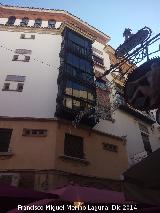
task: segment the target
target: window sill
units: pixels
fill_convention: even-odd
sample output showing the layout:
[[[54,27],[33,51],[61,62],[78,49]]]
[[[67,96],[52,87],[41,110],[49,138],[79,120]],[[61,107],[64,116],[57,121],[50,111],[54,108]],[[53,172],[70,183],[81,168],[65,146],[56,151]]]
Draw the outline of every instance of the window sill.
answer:
[[[0,156],[12,156],[13,154],[13,152],[0,152]]]
[[[11,60],[13,61],[26,62],[30,62],[27,60]]]
[[[68,160],[75,161],[79,163],[81,163],[87,165],[90,163],[90,162],[84,159],[73,157],[65,155],[62,155],[58,157],[64,160]]]
[[[2,89],[2,91],[11,91],[18,92],[22,92],[24,90],[12,90]]]

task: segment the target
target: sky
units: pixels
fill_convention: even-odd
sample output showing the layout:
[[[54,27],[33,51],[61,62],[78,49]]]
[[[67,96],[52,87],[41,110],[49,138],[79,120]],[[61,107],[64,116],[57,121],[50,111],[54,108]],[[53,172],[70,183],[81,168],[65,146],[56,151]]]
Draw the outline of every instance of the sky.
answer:
[[[66,10],[82,19],[98,29],[111,37],[109,44],[115,48],[117,48],[122,42],[123,44],[124,39],[122,35],[125,28],[129,28],[132,29],[132,33],[136,33],[140,29],[146,26],[151,28],[153,33],[152,35],[155,35],[160,32],[160,0],[0,0],[0,3],[10,5],[19,6],[36,7],[54,9],[59,9]]]

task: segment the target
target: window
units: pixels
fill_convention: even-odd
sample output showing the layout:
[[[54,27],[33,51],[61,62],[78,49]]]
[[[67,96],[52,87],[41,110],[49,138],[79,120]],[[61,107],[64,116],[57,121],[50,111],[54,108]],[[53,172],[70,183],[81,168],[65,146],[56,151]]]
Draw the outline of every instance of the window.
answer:
[[[27,62],[31,61],[30,60],[30,56],[25,56],[25,57],[24,61]]]
[[[77,44],[82,47],[87,48],[89,48],[89,45],[90,43],[87,39],[80,36],[75,33],[70,31],[68,35],[69,40],[75,43],[76,44]]]
[[[93,52],[95,52],[101,55],[103,55],[103,52],[93,47],[92,48]]]
[[[18,55],[14,55],[12,61],[17,61],[18,59]]]
[[[84,158],[83,147],[83,138],[78,136],[76,136],[69,134],[65,134],[64,147],[64,153],[65,155],[77,158],[81,158],[82,159]]]
[[[1,90],[5,91],[9,90],[10,83],[4,83],[3,89]]]
[[[29,18],[27,17],[22,18],[22,21],[20,22],[20,26],[27,26],[29,21]]]
[[[67,81],[66,86],[65,94],[66,93],[68,95],[73,96],[77,98],[80,98],[85,99],[90,101],[94,101],[94,95],[91,90],[90,92],[89,89],[84,86],[81,85],[75,82],[71,81]]]
[[[34,25],[34,27],[41,27],[42,23],[42,19],[36,19]]]
[[[149,139],[149,135],[142,132],[141,131],[142,141],[143,139],[144,148],[147,153],[148,154],[152,153],[152,151]]]
[[[2,129],[1,127],[0,132],[0,152],[8,152],[9,148],[10,141],[12,132],[12,129]]]
[[[7,23],[6,24],[6,25],[13,26],[15,22],[16,18],[15,16],[10,16],[8,19]]]
[[[48,20],[48,28],[55,28],[55,22],[56,24],[55,20]]]
[[[76,56],[71,53],[68,53],[67,56],[67,63],[73,66],[78,69],[80,69],[80,70],[90,74],[93,75],[93,69],[91,63],[86,60]]]
[[[18,83],[17,86],[17,91],[22,92],[24,84],[22,83]]]
[[[25,76],[11,75],[7,75],[5,81],[13,81],[20,82],[24,82],[26,77]]]
[[[26,37],[26,35],[25,34],[21,34],[20,39],[35,39],[35,35],[31,35],[30,37]]]
[[[23,131],[22,135],[25,136],[30,136],[43,137],[47,136],[47,130],[41,129],[30,129],[24,128]]]
[[[94,55],[93,56],[93,60],[96,64],[104,66],[104,62],[103,58],[98,57],[100,56]]]
[[[118,148],[117,145],[107,143],[103,143],[103,149],[109,151],[114,152],[118,152]]]
[[[12,61],[16,61],[29,62],[30,60],[30,56],[21,56],[21,54],[19,55],[14,55]]]
[[[31,35],[30,39],[31,37],[31,39],[35,39],[35,35]]]

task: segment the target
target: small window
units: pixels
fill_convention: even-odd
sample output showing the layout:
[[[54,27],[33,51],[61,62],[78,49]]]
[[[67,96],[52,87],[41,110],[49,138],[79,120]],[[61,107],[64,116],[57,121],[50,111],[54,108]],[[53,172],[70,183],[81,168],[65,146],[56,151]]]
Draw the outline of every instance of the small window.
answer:
[[[10,16],[8,19],[7,23],[6,24],[6,25],[13,26],[15,22],[16,18],[15,16]]]
[[[12,61],[17,61],[18,59],[18,55],[14,55]]]
[[[118,148],[117,145],[107,143],[103,143],[103,149],[109,151],[114,152],[118,152]]]
[[[42,23],[42,19],[36,19],[34,25],[34,27],[41,27]]]
[[[12,129],[5,129],[1,128],[0,131],[0,152],[8,152],[9,148],[10,141],[12,132]]]
[[[9,90],[10,84],[11,83],[4,83],[3,89],[1,89],[5,91]]]
[[[55,28],[55,22],[56,24],[55,20],[48,20],[48,28]]]
[[[25,34],[21,34],[20,39],[35,39],[35,35],[31,35],[30,37],[26,37],[26,35]]]
[[[103,55],[103,52],[99,50],[96,48],[92,47],[93,52],[95,52],[101,55]]]
[[[25,39],[25,34],[21,34],[20,38],[23,39]]]
[[[22,18],[22,21],[20,22],[20,26],[27,26],[29,21],[30,20],[26,17]]]
[[[31,61],[30,60],[30,56],[25,56],[25,57],[24,61],[27,62]]]
[[[22,92],[23,91],[23,87],[25,85],[22,83],[18,83],[17,86],[17,91]]]
[[[78,136],[76,136],[69,134],[65,134],[64,145],[64,155],[66,155],[72,157],[83,159],[84,158],[83,147],[83,138]]]
[[[41,129],[30,129],[24,128],[23,131],[22,135],[25,136],[30,136],[43,137],[47,136],[47,130]]]

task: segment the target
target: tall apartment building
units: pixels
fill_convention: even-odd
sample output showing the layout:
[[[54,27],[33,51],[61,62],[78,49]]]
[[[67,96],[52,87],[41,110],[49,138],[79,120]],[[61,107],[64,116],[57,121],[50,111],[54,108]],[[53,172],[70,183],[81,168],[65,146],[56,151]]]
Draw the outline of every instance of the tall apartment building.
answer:
[[[1,39],[0,43],[1,53],[0,62],[1,66],[0,81],[0,98],[1,102],[0,109],[0,181],[9,183],[25,187],[33,187],[38,190],[42,190],[66,184],[71,181],[85,185],[89,185],[117,190],[121,189],[121,174],[127,169],[128,165],[126,146],[122,137],[96,129],[96,121],[91,117],[84,116],[78,129],[73,127],[72,122],[75,117],[81,110],[90,109],[96,105],[96,99],[98,99],[99,105],[103,108],[109,107],[109,96],[110,90],[106,85],[107,79],[105,78],[95,84],[94,79],[94,75],[100,75],[104,70],[110,66],[109,55],[104,51],[104,47],[110,39],[107,35],[103,33],[69,13],[65,11],[28,8],[11,7],[2,5],[0,8],[0,35]]]
[[[79,127],[74,128],[72,122],[77,114],[82,110],[91,109],[98,103],[99,107],[105,112],[111,107],[110,95],[112,91],[107,83],[115,77],[110,75],[96,82],[94,76],[100,75],[115,62],[114,50],[108,44],[110,37],[80,19],[65,11],[5,6],[1,5],[0,10],[0,45],[1,53],[0,62],[1,66],[0,79],[0,98],[1,102],[0,109],[0,181],[26,187],[33,187],[38,190],[43,190],[69,183],[71,181],[85,185],[89,185],[117,190],[121,189],[122,174],[128,167],[134,163],[159,146],[158,130],[153,128],[154,119],[150,116],[122,105],[113,115],[105,116],[97,121],[92,117],[84,116]],[[115,81],[118,88],[123,83]]]

